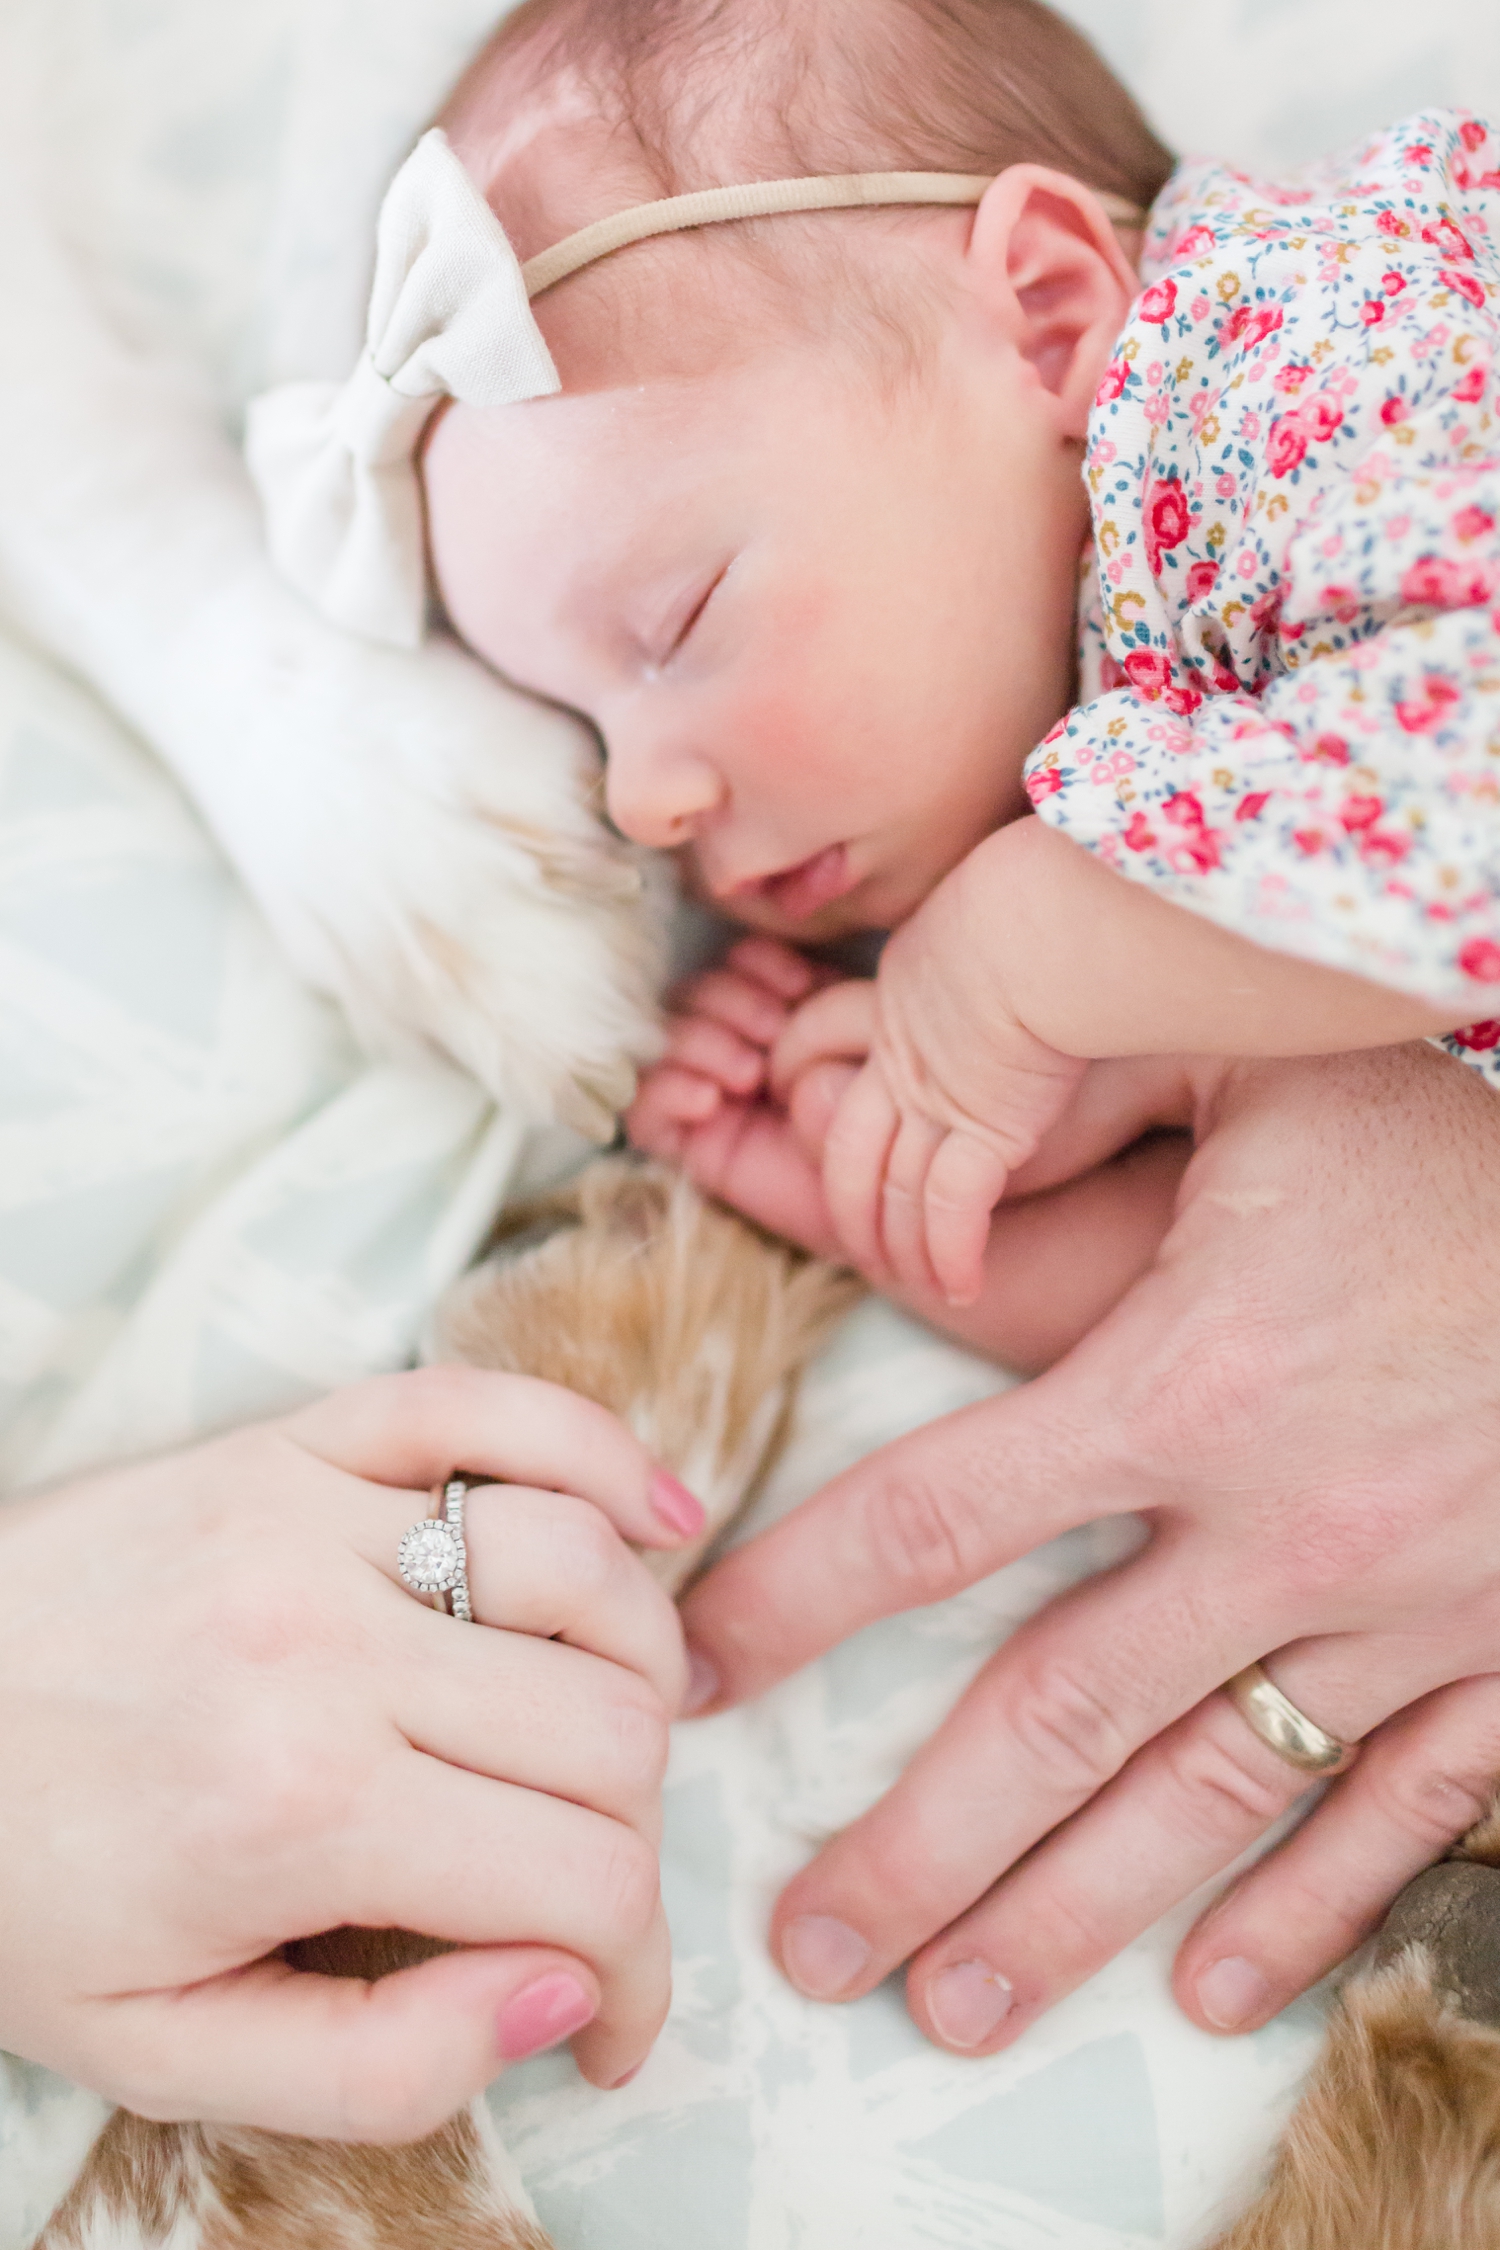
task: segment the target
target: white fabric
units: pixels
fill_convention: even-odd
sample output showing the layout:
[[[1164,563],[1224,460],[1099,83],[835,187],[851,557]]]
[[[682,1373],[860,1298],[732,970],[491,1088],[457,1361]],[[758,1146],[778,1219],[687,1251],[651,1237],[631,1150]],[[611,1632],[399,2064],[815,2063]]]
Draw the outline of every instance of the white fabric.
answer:
[[[265,506],[269,547],[279,569],[330,621],[378,642],[414,649],[424,636],[427,596],[423,510],[416,456],[423,433],[440,404],[448,397],[477,407],[511,404],[555,393],[561,385],[549,352],[529,308],[525,281],[505,233],[438,129],[431,130],[396,176],[381,210],[366,345],[347,383],[284,385],[252,403],[245,453]]]
[[[119,333],[194,370],[173,393],[149,362],[101,358],[66,306],[40,302],[0,226],[0,301],[25,347],[0,358],[0,605],[100,686],[106,707],[21,650],[3,670],[5,907],[30,919],[0,961],[0,1003],[21,1029],[0,1045],[0,1384],[17,1474],[132,1440],[262,1413],[357,1365],[389,1364],[505,1173],[481,1103],[449,1077],[436,1108],[409,1066],[371,1081],[330,1013],[300,992],[131,726],[177,769],[310,974],[413,1027],[436,969],[419,948],[429,920],[465,955],[480,992],[467,1038],[480,1058],[487,1006],[537,1004],[554,1022],[533,1083],[562,1072],[586,997],[611,977],[620,928],[602,915],[480,921],[488,882],[522,908],[548,891],[534,862],[528,891],[478,793],[500,745],[507,797],[532,775],[538,821],[562,820],[579,882],[592,835],[574,795],[584,737],[544,730],[453,649],[403,659],[328,631],[266,568],[254,501],[223,431],[267,384],[346,372],[358,350],[382,188],[501,9],[484,0],[2,0],[0,151],[30,117],[43,127],[47,206]],[[497,2090],[504,2131],[563,2250],[1200,2250],[1212,2212],[1264,2158],[1320,2031],[1310,2002],[1246,2042],[1205,2039],[1172,2008],[1166,1978],[1182,1908],[992,2064],[960,2062],[924,2047],[890,1986],[849,2010],[806,2007],[773,1975],[762,1939],[773,1888],[825,1828],[874,1796],[988,1648],[1059,1587],[1110,1558],[1104,1539],[1079,1533],[949,1606],[876,1626],[754,1707],[682,1735],[670,1787],[664,1872],[678,1955],[674,2015],[656,2059],[624,2095],[596,2096],[560,2057],[528,2065]],[[1215,145],[1262,169],[1336,145],[1423,102],[1500,101],[1500,13],[1465,0],[1070,1],[1176,140],[1197,141],[1211,84]],[[782,1506],[900,1427],[973,1398],[993,1377],[872,1306],[808,1387],[802,1437],[765,1506]],[[98,2124],[100,2105],[41,2072],[0,2062],[0,2250],[25,2250]],[[422,717],[437,708],[446,748],[429,764]],[[602,1004],[592,1056],[621,1054]],[[399,1135],[378,1102],[382,1082],[407,1106]],[[232,956],[234,1004],[204,1001]],[[445,997],[439,1043],[460,1037]]]

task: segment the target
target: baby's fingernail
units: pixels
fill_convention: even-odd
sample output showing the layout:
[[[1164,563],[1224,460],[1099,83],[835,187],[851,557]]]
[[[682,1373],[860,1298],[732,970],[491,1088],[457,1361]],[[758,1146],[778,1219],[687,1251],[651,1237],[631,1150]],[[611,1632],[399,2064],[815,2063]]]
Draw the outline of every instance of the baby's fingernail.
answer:
[[[649,1495],[654,1512],[666,1527],[680,1537],[691,1537],[701,1533],[706,1523],[706,1512],[694,1495],[677,1479],[664,1470],[657,1470],[652,1479]]]
[[[498,2018],[498,2047],[502,2060],[515,2063],[553,2046],[575,2034],[592,2021],[598,2009],[575,1979],[560,1972],[545,1976],[512,1997],[503,2007]]]
[[[644,2067],[644,2059],[636,2065],[613,2083],[607,2090],[615,2091],[622,2090],[634,2081],[640,2074]]]
[[[721,1693],[722,1683],[716,1667],[696,1649],[690,1646],[688,1650],[689,1671],[688,1684],[683,1707],[685,1715],[695,1715],[716,1700]]]
[[[988,2038],[1011,2009],[1014,1994],[1010,1983],[987,1963],[976,1959],[959,1962],[941,1971],[927,1988],[926,2009],[941,2040],[960,2051],[976,2048]]]
[[[1236,2030],[1266,2018],[1272,2011],[1273,1995],[1268,1981],[1259,1969],[1244,1957],[1226,1957],[1212,1964],[1197,1978],[1196,1993],[1203,2016],[1218,2029]]]
[[[855,1930],[833,1917],[809,1915],[791,1921],[784,1932],[781,1945],[782,1964],[792,1984],[806,1996],[820,2000],[835,2000],[859,1978],[871,1959],[871,1947]]]

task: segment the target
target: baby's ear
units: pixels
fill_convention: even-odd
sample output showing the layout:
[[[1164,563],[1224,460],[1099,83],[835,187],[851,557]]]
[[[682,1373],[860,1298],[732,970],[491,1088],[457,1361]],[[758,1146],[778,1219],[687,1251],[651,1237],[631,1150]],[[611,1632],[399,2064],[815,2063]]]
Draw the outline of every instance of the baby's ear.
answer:
[[[1058,401],[1061,434],[1081,440],[1110,349],[1124,326],[1139,284],[1099,198],[1071,176],[1033,164],[1011,166],[992,183],[977,210],[967,256],[969,282],[982,306],[992,315],[1008,343],[1034,368],[1043,388]]]

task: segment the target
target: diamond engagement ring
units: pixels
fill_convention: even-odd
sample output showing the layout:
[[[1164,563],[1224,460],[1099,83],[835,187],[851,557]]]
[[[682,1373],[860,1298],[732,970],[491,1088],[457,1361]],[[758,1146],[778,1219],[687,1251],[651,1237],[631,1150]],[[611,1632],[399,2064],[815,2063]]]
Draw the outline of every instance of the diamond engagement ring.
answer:
[[[406,1532],[400,1543],[397,1559],[399,1574],[409,1590],[442,1612],[472,1623],[473,1617],[467,1574],[467,1555],[464,1534],[464,1511],[469,1481],[458,1476],[434,1488],[434,1500],[442,1509],[441,1515],[419,1521]]]

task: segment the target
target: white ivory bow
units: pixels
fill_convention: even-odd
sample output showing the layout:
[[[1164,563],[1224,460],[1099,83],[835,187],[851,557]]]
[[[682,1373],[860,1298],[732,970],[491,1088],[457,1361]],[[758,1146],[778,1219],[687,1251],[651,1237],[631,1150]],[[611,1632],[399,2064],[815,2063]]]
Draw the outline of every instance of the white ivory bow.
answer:
[[[421,433],[446,397],[479,407],[515,403],[557,393],[561,380],[530,308],[522,271],[502,226],[462,167],[441,129],[426,133],[394,181],[381,208],[366,345],[347,383],[299,382],[264,393],[249,409],[245,457],[264,504],[270,553],[279,571],[330,620],[371,640],[405,648],[419,646],[426,626],[427,586],[418,451]]]

